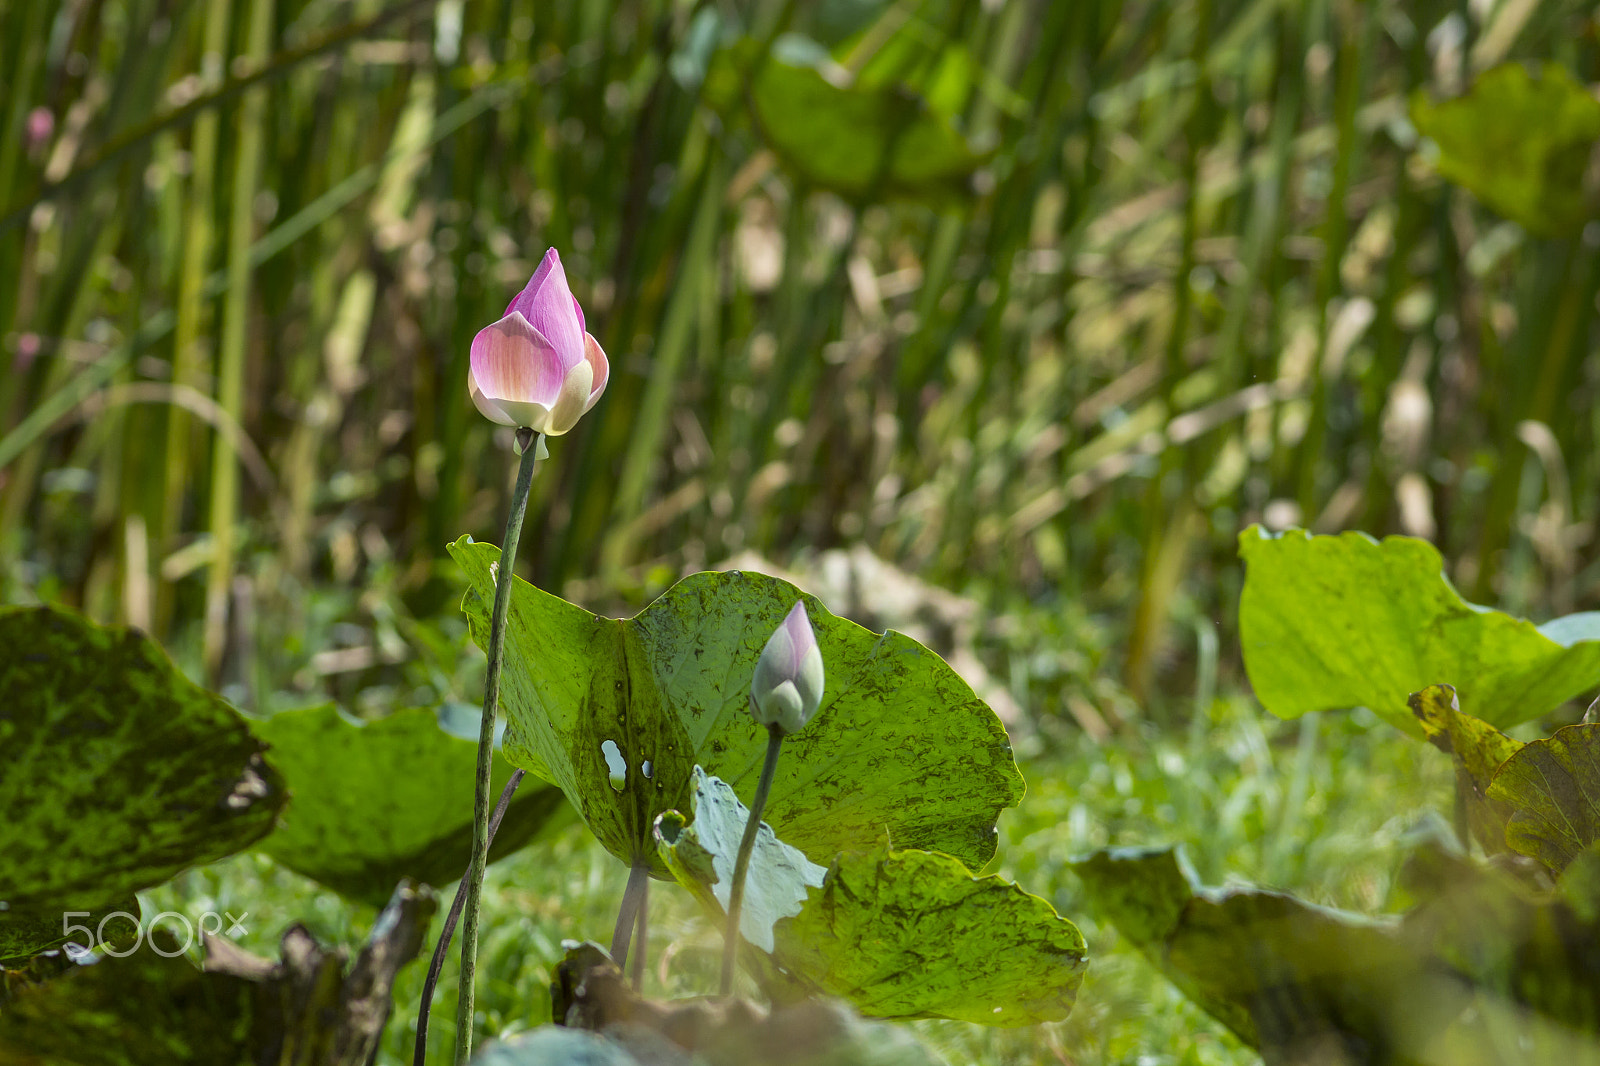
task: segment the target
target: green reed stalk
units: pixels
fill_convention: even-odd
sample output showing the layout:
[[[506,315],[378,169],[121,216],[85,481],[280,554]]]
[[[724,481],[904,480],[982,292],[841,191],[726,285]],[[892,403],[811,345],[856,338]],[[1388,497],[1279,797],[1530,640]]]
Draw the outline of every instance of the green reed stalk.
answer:
[[[611,530],[602,545],[601,564],[602,579],[611,580],[627,561],[634,541],[632,522],[643,510],[652,467],[663,451],[669,428],[673,396],[691,345],[701,288],[716,283],[711,268],[726,182],[718,151],[713,150],[706,164],[701,195],[685,252],[677,273],[678,280],[662,321],[660,341],[653,354],[650,377],[631,433],[613,501]]]
[[[250,297],[250,250],[254,224],[254,206],[263,150],[266,88],[257,86],[244,95],[241,110],[230,218],[227,268],[228,290],[224,303],[218,367],[217,402],[237,423],[240,419]],[[210,512],[213,551],[208,574],[204,639],[204,657],[207,673],[215,679],[220,668],[226,635],[227,601],[234,563],[238,485],[236,451],[228,434],[214,434]],[[256,0],[252,5],[246,54],[253,61],[263,59],[271,52],[275,0]]]
[[[177,302],[171,380],[176,385],[200,388],[203,383],[201,339],[205,305],[203,290],[213,239],[214,184],[219,134],[219,116],[215,110],[207,110],[195,120],[190,151],[191,166]],[[168,408],[163,491],[159,525],[152,533],[152,545],[158,558],[168,550],[182,517],[182,506],[189,480],[191,415],[174,404]],[[199,72],[205,91],[212,91],[224,81],[232,6],[229,0],[211,0],[205,13],[205,34]],[[171,610],[172,592],[163,585],[157,593],[156,628],[164,630]]]
[[[1378,16],[1370,10],[1353,8],[1339,17],[1337,72],[1334,118],[1337,138],[1333,166],[1333,178],[1322,226],[1322,255],[1316,291],[1317,346],[1310,373],[1311,413],[1299,451],[1297,496],[1304,522],[1310,526],[1319,511],[1318,470],[1325,450],[1329,407],[1328,383],[1322,369],[1327,347],[1330,300],[1342,289],[1340,271],[1349,239],[1348,196],[1364,143],[1356,122],[1370,66],[1367,58],[1373,49]]]

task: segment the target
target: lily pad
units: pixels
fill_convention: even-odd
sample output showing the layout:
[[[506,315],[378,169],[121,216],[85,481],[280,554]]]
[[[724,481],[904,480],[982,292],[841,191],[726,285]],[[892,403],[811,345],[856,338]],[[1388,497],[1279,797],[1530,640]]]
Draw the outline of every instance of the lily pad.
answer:
[[[1482,73],[1465,96],[1433,105],[1420,93],[1412,102],[1412,118],[1419,131],[1438,145],[1437,169],[1503,215],[1544,236],[1560,236],[1581,229],[1594,212],[1584,193],[1584,174],[1600,134],[1600,102],[1558,62],[1548,62],[1536,69],[1512,62]]]
[[[441,730],[435,712],[422,708],[403,710],[365,724],[350,719],[331,705],[283,712],[255,724],[256,734],[269,743],[271,757],[283,775],[292,797],[279,827],[259,848],[286,866],[359,901],[381,906],[404,877],[435,886],[454,884],[464,872],[470,859],[477,743]],[[490,850],[491,862],[530,843],[565,805],[559,788],[526,778],[509,806]],[[503,757],[496,753],[490,794],[497,797],[514,770]]]
[[[1047,902],[998,876],[973,877],[949,856],[925,851],[879,849],[870,853],[848,852],[836,857],[820,890],[814,892],[799,915],[778,925],[775,959],[786,971],[823,992],[848,999],[864,1015],[883,1018],[943,1018],[1007,1027],[1062,1020],[1070,1013],[1087,966],[1086,945],[1078,929]]]
[[[797,600],[804,600],[827,667],[822,706],[804,730],[786,740],[765,815],[787,843],[823,863],[843,850],[872,848],[887,836],[898,847],[941,850],[976,870],[995,853],[997,814],[1020,800],[1024,788],[1004,729],[995,714],[940,657],[899,633],[874,634],[832,613],[788,583],[765,575],[735,572],[696,574],[680,581],[634,619],[605,619],[518,580],[511,599],[500,699],[508,724],[503,748],[508,760],[558,785],[604,845],[625,862],[648,857],[661,879],[672,877],[657,853],[652,831],[657,814],[689,805],[695,766],[752,795],[768,739],[747,711],[750,679],[764,643]],[[486,645],[498,549],[463,538],[450,548],[473,585],[463,603],[475,640]]]
[[[1512,850],[1540,861],[1558,875],[1600,839],[1600,725],[1573,725],[1558,730],[1551,738],[1526,743],[1500,766],[1488,788],[1488,797],[1511,811],[1505,830],[1505,840]]]
[[[1084,940],[1074,924],[1058,915],[1048,902],[997,876],[974,878],[952,857],[920,851],[847,852],[825,870],[782,842],[763,824],[747,875],[740,929],[746,940],[765,951],[789,982],[806,992],[845,998],[866,1016],[885,1018],[942,1017],[1005,1027],[1060,1020],[1070,1013],[1087,962]],[[685,886],[720,914],[726,909],[732,870],[748,812],[724,783],[697,771],[691,823],[676,811],[662,815],[657,836],[668,865]]]
[[[733,869],[749,813],[729,785],[695,767],[689,823],[676,811],[665,812],[657,821],[656,838],[663,860],[679,882],[726,912],[731,891]],[[781,918],[799,915],[811,887],[821,887],[828,869],[807,860],[802,852],[778,840],[769,825],[763,820],[753,848],[740,915],[740,930],[744,939],[770,954],[775,949],[773,927]]]
[[[251,846],[271,832],[285,796],[281,778],[263,757],[265,748],[233,707],[185,679],[156,644],[134,630],[102,627],[65,610],[43,607],[0,611],[0,902],[7,904],[8,923],[52,917],[59,935],[61,914],[68,910],[105,910],[107,904],[163,882],[187,867],[209,863]]]
[[[1406,704],[1409,694],[1442,682],[1455,686],[1463,711],[1494,726],[1505,727],[1538,717],[1600,683],[1600,625],[1590,616],[1570,616],[1542,626],[1464,601],[1444,575],[1439,551],[1425,541],[1391,535],[1380,543],[1360,532],[1317,537],[1295,529],[1274,538],[1253,526],[1240,535],[1240,554],[1248,566],[1240,606],[1240,634],[1246,669],[1259,701],[1276,716],[1290,719],[1312,711],[1365,706],[1413,736],[1424,733]]]
[[[1480,720],[1461,713],[1454,689],[1448,685],[1438,685],[1413,694],[1409,703],[1429,742],[1452,758],[1456,772],[1457,795],[1463,805],[1469,830],[1487,854],[1497,854],[1507,850],[1506,826],[1513,812],[1510,805],[1489,795],[1490,783],[1498,769],[1522,747],[1521,743]]]
[[[1460,990],[1449,980],[1435,979],[1400,937],[1398,923],[1317,906],[1286,894],[1250,887],[1200,888],[1174,848],[1105,849],[1073,864],[1096,907],[1190,998],[1248,1044],[1261,1050],[1267,1063],[1332,1062],[1413,1062],[1418,1048],[1461,1010]]]

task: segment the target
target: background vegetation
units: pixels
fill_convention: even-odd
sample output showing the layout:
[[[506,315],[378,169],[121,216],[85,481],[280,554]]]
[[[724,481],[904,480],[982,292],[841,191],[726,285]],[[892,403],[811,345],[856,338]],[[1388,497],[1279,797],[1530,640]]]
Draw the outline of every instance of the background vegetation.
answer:
[[[856,545],[982,606],[960,634],[1020,711],[1012,720],[1031,790],[998,861],[1083,924],[1096,960],[1077,1015],[1057,1033],[989,1034],[937,1026],[949,1051],[990,1061],[1229,1061],[1249,1058],[1083,912],[1062,860],[1092,843],[1188,839],[1207,881],[1234,872],[1362,910],[1384,904],[1400,797],[1441,798],[1449,768],[1370,719],[1280,726],[1238,694],[1236,534],[1252,522],[1426,536],[1468,598],[1538,616],[1600,606],[1600,356],[1594,348],[1600,268],[1588,85],[1600,79],[1600,18],[1575,0],[1370,0],[639,2],[495,0],[5,0],[0,18],[0,602],[60,602],[157,634],[191,672],[258,712],[334,699],[358,715],[477,698],[480,669],[455,607],[463,584],[442,548],[460,532],[496,539],[508,490],[510,441],[465,401],[466,349],[554,244],[614,373],[601,405],[554,448],[523,533],[526,576],[594,609],[631,610],[679,575],[749,551],[803,571],[818,551]],[[492,1024],[527,1023],[560,938],[604,929],[620,882],[605,856],[573,834],[495,870]],[[281,922],[308,915],[353,938],[371,918],[257,857],[193,874],[170,892],[241,896]],[[1445,107],[1509,61],[1533,71],[1475,112]],[[686,907],[657,945],[672,990],[695,987],[667,956],[706,932]]]

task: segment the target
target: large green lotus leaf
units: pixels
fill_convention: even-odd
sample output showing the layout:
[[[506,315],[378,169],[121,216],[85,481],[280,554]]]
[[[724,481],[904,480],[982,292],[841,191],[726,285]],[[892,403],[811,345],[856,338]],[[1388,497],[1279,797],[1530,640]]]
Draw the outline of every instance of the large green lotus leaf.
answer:
[[[786,740],[764,817],[813,861],[829,861],[842,850],[872,848],[887,837],[897,847],[940,850],[976,869],[993,856],[998,812],[1018,802],[1024,789],[1004,727],[967,684],[937,655],[900,633],[871,634],[778,578],[736,571],[688,576],[631,620],[603,619],[519,580],[513,588],[500,699],[508,720],[503,749],[509,761],[558,784],[604,846],[625,861],[648,857],[663,880],[671,877],[652,839],[656,815],[689,804],[695,765],[752,796],[768,737],[748,714],[749,682],[765,641],[797,600],[804,600],[827,666],[822,706],[804,730]],[[477,643],[486,645],[498,549],[462,538],[450,550],[473,584],[463,604]]]
[[[12,920],[53,917],[59,935],[60,914],[68,910],[104,910],[106,904],[163,882],[187,867],[208,863],[248,847],[269,833],[286,796],[279,776],[263,757],[265,748],[234,708],[185,679],[156,645],[136,631],[98,626],[70,612],[46,607],[0,610],[0,895]]]
[[[769,954],[787,989],[843,997],[868,1016],[887,1018],[943,1017],[1005,1027],[1060,1020],[1069,1014],[1087,962],[1084,942],[1078,929],[1045,901],[996,876],[975,878],[950,856],[921,851],[845,852],[826,870],[778,839],[764,822],[748,869],[740,926],[744,939]],[[668,866],[681,883],[720,914],[725,912],[733,867],[749,811],[726,784],[697,770],[690,817],[667,811],[657,823],[657,841]]]
[[[1262,1053],[1266,1062],[1428,1062],[1420,1050],[1460,1008],[1460,992],[1453,982],[1434,979],[1398,936],[1398,925],[1307,903],[1287,894],[1247,887],[1209,889],[1198,887],[1175,848],[1105,849],[1073,864],[1095,906],[1193,1001]]]
[[[1488,797],[1511,812],[1504,834],[1510,849],[1538,860],[1558,875],[1600,839],[1600,725],[1573,725],[1558,730],[1551,738],[1526,743],[1499,766],[1488,789]]]
[[[1548,236],[1559,236],[1580,230],[1593,212],[1584,192],[1584,174],[1600,132],[1600,102],[1559,63],[1549,61],[1535,71],[1519,63],[1510,63],[1484,72],[1465,96],[1435,105],[1419,94],[1411,105],[1412,118],[1419,131],[1439,145],[1437,167],[1444,176],[1468,188],[1489,206],[1533,231]]]
[[[1253,526],[1240,535],[1240,554],[1248,566],[1240,606],[1241,643],[1247,672],[1258,699],[1272,713],[1288,719],[1313,711],[1365,706],[1419,738],[1423,730],[1406,705],[1409,694],[1442,682],[1455,686],[1463,711],[1499,728],[1533,719],[1600,683],[1600,615],[1574,615],[1542,626],[1464,601],[1443,574],[1441,554],[1425,541],[1391,535],[1380,543],[1360,532],[1317,537],[1295,529],[1274,537]]]
[[[1437,685],[1411,695],[1409,703],[1429,742],[1451,757],[1455,767],[1457,792],[1464,807],[1468,827],[1487,854],[1496,854],[1507,850],[1506,826],[1513,812],[1510,805],[1489,795],[1490,784],[1497,770],[1522,747],[1521,743],[1482,721],[1460,712],[1458,699],[1452,685]]]
[[[846,852],[836,857],[820,890],[814,892],[797,917],[778,923],[775,961],[793,976],[823,992],[847,999],[865,1015],[886,1018],[946,1018],[994,1026],[1018,1026],[1065,1019],[1070,1012],[1087,966],[1086,945],[1077,927],[1043,899],[998,876],[973,877],[950,856],[924,851],[878,849],[870,853]]]
[[[357,900],[381,906],[403,877],[439,887],[459,880],[470,858],[477,743],[443,731],[433,710],[411,708],[365,724],[349,719],[331,705],[282,712],[255,724],[255,733],[270,744],[270,756],[285,778],[291,798],[279,827],[259,848],[288,867]],[[491,848],[490,861],[504,857],[532,841],[565,804],[559,789],[534,779],[524,781],[508,808]],[[498,796],[513,770],[504,758],[496,753],[490,796]]]
[[[669,811],[657,818],[656,839],[661,857],[678,882],[726,912],[730,896],[733,869],[749,813],[730,785],[695,768],[688,824],[679,812]],[[769,954],[775,949],[773,927],[781,918],[799,915],[811,887],[821,887],[828,869],[809,861],[802,852],[778,840],[769,825],[763,820],[753,847],[739,916],[742,937]]]
[[[726,112],[741,104],[748,108],[761,137],[785,165],[807,182],[851,198],[882,194],[944,199],[965,193],[967,180],[983,161],[960,133],[920,95],[901,85],[845,83],[812,63],[801,47],[778,48],[763,58],[759,43],[747,40],[715,56],[706,80],[705,97],[715,107]],[[827,53],[819,48],[816,57],[825,61]]]

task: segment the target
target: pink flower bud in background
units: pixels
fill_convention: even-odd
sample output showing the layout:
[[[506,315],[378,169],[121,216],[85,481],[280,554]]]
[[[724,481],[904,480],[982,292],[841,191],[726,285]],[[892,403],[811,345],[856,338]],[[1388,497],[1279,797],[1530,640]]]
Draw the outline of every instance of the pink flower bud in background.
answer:
[[[37,333],[29,332],[20,335],[16,342],[13,359],[13,371],[19,375],[27,372],[38,355],[42,347],[41,338]]]
[[[823,659],[803,601],[796,604],[766,643],[756,666],[752,681],[752,714],[760,725],[776,725],[786,734],[792,734],[804,727],[819,707],[825,684]]]
[[[468,382],[471,398],[481,413],[498,424],[526,428],[552,436],[564,434],[595,404],[607,384],[609,371],[607,357],[593,337],[586,332],[582,309],[571,293],[557,252],[551,247],[524,290],[511,301],[504,318],[478,332],[471,345]]]
[[[42,106],[31,109],[26,119],[24,136],[27,149],[32,151],[47,143],[54,131],[55,119],[53,114],[48,108]]]

